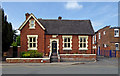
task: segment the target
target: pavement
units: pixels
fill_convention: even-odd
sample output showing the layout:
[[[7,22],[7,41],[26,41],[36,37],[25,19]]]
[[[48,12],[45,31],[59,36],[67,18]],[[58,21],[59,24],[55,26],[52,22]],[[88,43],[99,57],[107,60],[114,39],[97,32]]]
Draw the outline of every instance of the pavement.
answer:
[[[1,71],[2,71],[3,74],[118,74],[118,59],[116,58],[110,58],[102,57],[98,57],[98,60],[95,62],[67,62],[51,63],[10,63],[2,62],[1,67],[0,67],[2,70],[0,70]]]

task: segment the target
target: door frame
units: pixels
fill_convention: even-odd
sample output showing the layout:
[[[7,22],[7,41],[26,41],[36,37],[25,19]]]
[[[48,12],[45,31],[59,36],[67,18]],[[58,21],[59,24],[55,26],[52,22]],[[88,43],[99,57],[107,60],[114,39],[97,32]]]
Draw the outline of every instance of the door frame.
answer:
[[[98,50],[97,54],[100,55],[100,45],[98,45]]]
[[[57,41],[52,41],[52,46],[51,45],[52,49],[52,54],[53,52],[53,51],[57,53]],[[56,46],[53,47],[54,44]],[[56,48],[56,50],[53,49]]]
[[[57,54],[58,56],[59,44],[59,39],[50,39],[50,51],[52,54],[52,41],[56,41],[57,43]]]

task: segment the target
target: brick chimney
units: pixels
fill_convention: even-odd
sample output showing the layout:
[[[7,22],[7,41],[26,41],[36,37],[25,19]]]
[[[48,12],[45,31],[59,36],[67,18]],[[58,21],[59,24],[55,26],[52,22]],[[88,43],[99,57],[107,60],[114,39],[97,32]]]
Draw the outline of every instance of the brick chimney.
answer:
[[[27,19],[30,15],[31,14],[27,13],[25,14],[26,18]]]
[[[58,20],[61,20],[63,18],[60,16],[59,15]]]

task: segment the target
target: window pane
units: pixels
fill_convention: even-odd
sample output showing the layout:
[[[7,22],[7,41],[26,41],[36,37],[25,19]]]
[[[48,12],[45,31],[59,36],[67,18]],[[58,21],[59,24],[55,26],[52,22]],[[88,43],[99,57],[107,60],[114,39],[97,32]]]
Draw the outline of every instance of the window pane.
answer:
[[[86,48],[86,44],[85,42],[83,47]]]
[[[67,47],[67,43],[64,43],[64,47]]]
[[[84,38],[84,42],[86,42],[86,38]]]
[[[116,32],[116,35],[118,35],[118,29]]]
[[[115,36],[119,35],[119,31],[117,30],[115,30],[114,33]]]
[[[36,38],[33,38],[33,42],[36,42]]]
[[[64,42],[67,42],[67,38],[64,38]]]
[[[118,33],[118,30],[116,30],[116,33]]]
[[[30,42],[32,42],[32,38],[30,38]]]
[[[31,24],[31,27],[34,27],[34,24]]]
[[[70,47],[70,43],[68,43],[68,47]]]
[[[36,47],[36,43],[33,43],[33,47]]]
[[[32,43],[30,43],[30,47],[32,47]]]
[[[117,32],[115,29],[115,36]]]
[[[68,38],[68,42],[70,42],[70,38]]]
[[[80,48],[82,48],[82,43],[80,43]]]
[[[116,47],[118,47],[118,44],[116,44]]]
[[[80,42],[82,42],[82,38],[80,38]]]
[[[31,20],[31,24],[34,24],[34,22],[35,21]]]

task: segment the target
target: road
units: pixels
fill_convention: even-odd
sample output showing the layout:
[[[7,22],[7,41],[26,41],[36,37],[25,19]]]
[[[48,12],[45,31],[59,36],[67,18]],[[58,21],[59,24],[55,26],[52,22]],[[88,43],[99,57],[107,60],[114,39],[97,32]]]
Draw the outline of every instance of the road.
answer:
[[[118,62],[116,58],[105,58],[101,57],[97,59],[100,61],[87,63],[70,62],[52,63],[45,63],[47,64],[39,63],[10,63],[12,64],[8,63],[4,63],[1,68],[2,68],[2,73],[5,74],[118,74]]]

